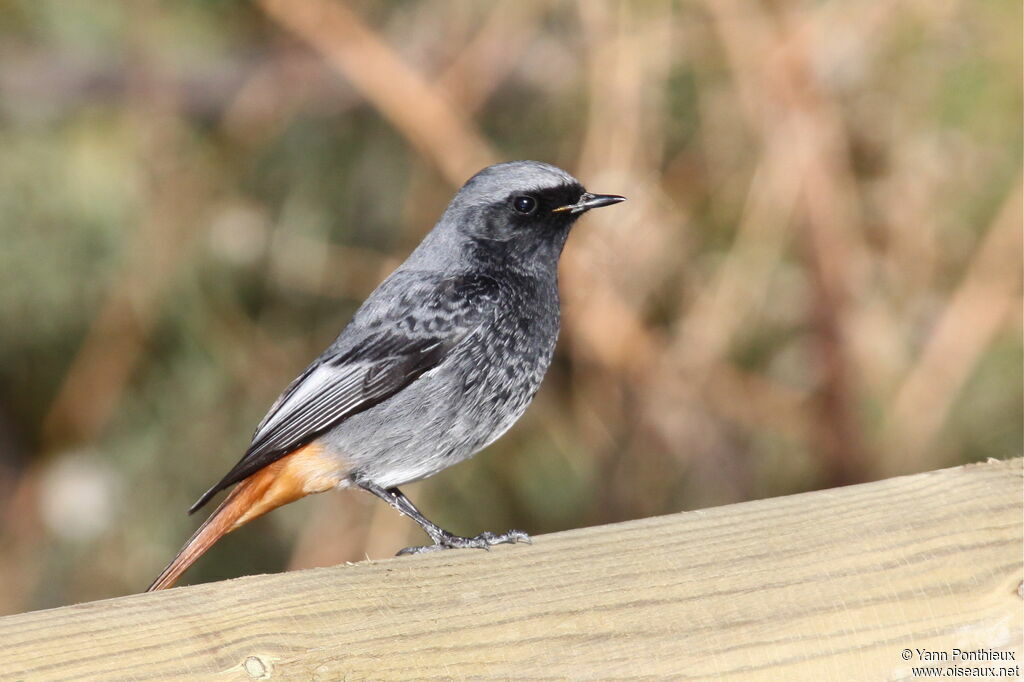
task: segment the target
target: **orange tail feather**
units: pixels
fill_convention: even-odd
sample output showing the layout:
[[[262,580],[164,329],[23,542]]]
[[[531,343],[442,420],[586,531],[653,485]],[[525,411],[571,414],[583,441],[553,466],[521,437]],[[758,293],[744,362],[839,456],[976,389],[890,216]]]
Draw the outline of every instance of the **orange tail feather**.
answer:
[[[270,464],[239,483],[185,544],[176,556],[146,590],[146,592],[170,588],[190,566],[224,535],[276,508],[310,494],[326,490],[338,485],[342,477],[337,460],[323,455],[323,449],[314,444],[310,444]]]

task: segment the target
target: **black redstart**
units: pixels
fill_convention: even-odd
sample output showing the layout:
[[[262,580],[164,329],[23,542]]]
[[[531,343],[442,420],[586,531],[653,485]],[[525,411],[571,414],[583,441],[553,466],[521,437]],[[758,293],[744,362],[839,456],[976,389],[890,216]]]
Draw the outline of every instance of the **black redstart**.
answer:
[[[194,513],[220,491],[238,483],[147,590],[166,589],[220,537],[275,508],[305,496],[335,488],[359,487],[377,496],[421,525],[435,544],[405,549],[404,553],[529,541],[525,532],[483,533],[471,538],[455,536],[427,520],[397,487],[429,476],[470,457],[502,435],[522,415],[535,394],[551,360],[560,325],[557,263],[572,225],[587,210],[624,201],[624,196],[589,194],[575,178],[559,168],[532,160],[492,165],[473,176],[456,195],[437,224],[402,265],[370,295],[335,341],[282,393],[257,428],[250,446],[239,462],[188,510]]]

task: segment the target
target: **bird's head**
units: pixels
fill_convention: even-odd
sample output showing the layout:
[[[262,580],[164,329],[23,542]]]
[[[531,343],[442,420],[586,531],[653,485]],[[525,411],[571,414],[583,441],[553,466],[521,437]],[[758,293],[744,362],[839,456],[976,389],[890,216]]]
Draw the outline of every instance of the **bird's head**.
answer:
[[[490,166],[477,173],[461,188],[448,207],[437,228],[462,243],[461,255],[526,266],[548,267],[558,258],[572,225],[588,210],[624,201],[622,196],[589,193],[572,175],[552,165],[534,161],[516,161]]]

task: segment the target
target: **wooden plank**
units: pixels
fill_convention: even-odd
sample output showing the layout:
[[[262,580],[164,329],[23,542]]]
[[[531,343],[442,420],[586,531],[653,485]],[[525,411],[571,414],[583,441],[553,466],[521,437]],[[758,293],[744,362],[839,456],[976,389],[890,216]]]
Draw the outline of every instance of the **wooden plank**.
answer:
[[[133,679],[303,680],[554,679],[879,680],[912,678],[912,665],[955,665],[922,661],[916,650],[951,653],[953,649],[1012,652],[1017,660],[970,663],[981,667],[1022,664],[1022,465],[1020,459],[961,467],[854,486],[544,536],[530,546],[499,547],[490,552],[458,551],[235,580],[0,618],[0,680]]]

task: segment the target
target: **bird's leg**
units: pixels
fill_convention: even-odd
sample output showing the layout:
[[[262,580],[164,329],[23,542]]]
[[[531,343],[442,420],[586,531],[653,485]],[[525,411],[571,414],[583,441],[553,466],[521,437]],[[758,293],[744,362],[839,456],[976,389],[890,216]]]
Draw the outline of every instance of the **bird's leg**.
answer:
[[[523,542],[530,543],[530,537],[523,531],[511,530],[503,534],[497,534],[485,531],[474,537],[461,537],[444,530],[425,517],[397,487],[385,489],[369,481],[363,480],[354,480],[358,486],[383,500],[400,513],[409,517],[422,527],[435,543],[431,545],[405,548],[399,551],[397,555],[413,554],[455,548],[476,548],[487,549],[494,544]]]

